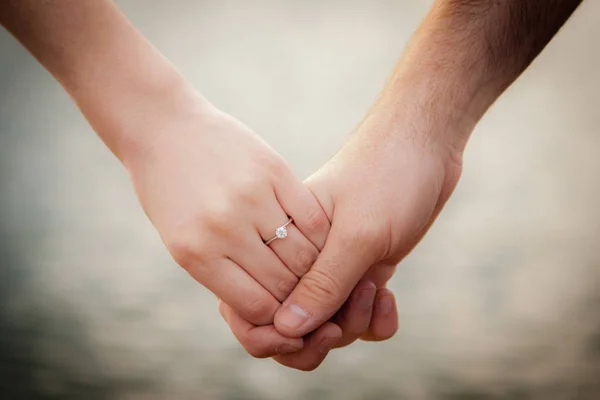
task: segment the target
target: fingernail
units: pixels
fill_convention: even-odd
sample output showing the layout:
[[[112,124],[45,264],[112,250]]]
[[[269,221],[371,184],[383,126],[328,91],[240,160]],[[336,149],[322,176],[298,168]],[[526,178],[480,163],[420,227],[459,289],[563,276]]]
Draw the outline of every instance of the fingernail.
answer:
[[[295,304],[291,304],[286,306],[285,306],[277,316],[277,323],[286,327],[293,329],[297,329],[301,327],[308,319],[309,315],[306,311],[299,306]]]
[[[363,309],[371,307],[373,305],[375,298],[375,292],[376,294],[375,288],[371,289],[366,289],[358,291],[358,294],[356,299],[356,303],[359,307]]]
[[[339,337],[332,338],[330,337],[328,338],[324,338],[320,343],[318,348],[321,353],[325,354],[329,352],[337,342],[339,339]]]
[[[279,355],[282,355],[296,352],[300,350],[300,349],[293,346],[289,344],[284,344],[282,345],[276,349],[276,353]]]
[[[378,301],[378,307],[381,311],[384,314],[388,314],[392,311],[393,307],[393,302],[391,298],[389,297],[380,297]]]

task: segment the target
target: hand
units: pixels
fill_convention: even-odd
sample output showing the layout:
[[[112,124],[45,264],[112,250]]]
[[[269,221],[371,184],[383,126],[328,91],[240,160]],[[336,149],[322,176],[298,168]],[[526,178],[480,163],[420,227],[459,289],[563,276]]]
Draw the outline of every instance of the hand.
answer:
[[[342,328],[342,336],[336,344],[335,349],[348,346],[358,339],[369,341],[382,341],[390,338],[398,331],[398,316],[395,297],[392,291],[384,286],[391,276],[388,270],[373,266],[365,275],[353,291],[342,307],[331,320]],[[370,299],[370,304],[366,302]]]
[[[398,318],[394,295],[390,290],[384,287],[391,276],[390,270],[374,266],[365,274],[372,280],[362,280],[357,284],[349,298],[331,320],[304,337],[305,341],[302,350],[297,350],[286,345],[280,346],[287,339],[278,332],[273,325],[265,326],[256,326],[246,320],[224,302],[219,301],[219,311],[234,335],[250,355],[257,358],[273,357],[275,361],[288,367],[306,371],[314,370],[321,364],[331,349],[345,347],[359,338],[371,341],[379,341],[387,339],[394,335],[398,327]]]
[[[420,142],[403,135],[396,139],[373,136],[367,127],[375,121],[372,117],[336,156],[306,182],[332,221],[332,227],[325,248],[310,271],[302,278],[298,286],[276,314],[275,329],[270,328],[271,339],[290,336],[301,337],[329,320],[340,327],[341,335],[333,347],[344,347],[359,338],[365,340],[386,340],[397,331],[398,319],[394,295],[384,286],[393,274],[397,264],[418,242],[439,212],[455,186],[460,175],[460,157],[447,146],[431,141]],[[241,317],[222,304],[221,312],[237,338],[253,354],[264,357],[273,356],[275,360],[290,367],[308,370],[316,368],[325,358],[326,352],[318,347],[317,333],[310,333],[307,347],[296,353],[277,356],[274,345],[268,345],[264,335],[252,334],[252,325],[245,323]],[[294,328],[279,319],[287,308],[295,316],[305,319],[304,324]]]
[[[397,328],[397,316],[393,295],[389,290],[384,288],[377,290],[375,284],[369,281],[361,281],[356,287],[349,299],[332,321],[327,322],[316,330],[305,336],[304,347],[297,351],[287,346],[279,347],[286,338],[279,334],[273,325],[267,326],[255,326],[243,318],[222,301],[219,305],[219,311],[229,326],[232,332],[245,349],[254,357],[261,358],[272,357],[281,364],[293,368],[306,371],[313,370],[319,366],[332,348],[347,346],[359,337],[368,340],[381,340],[391,337]]]
[[[413,126],[387,123],[387,115],[379,115],[375,112],[361,127],[339,153],[309,180],[308,185],[332,220],[332,225],[326,245],[313,266],[301,279],[298,285],[276,313],[275,326],[278,332],[287,337],[301,337],[331,318],[347,299],[353,288],[360,279],[372,280],[379,288],[391,277],[398,262],[411,251],[425,233],[449,197],[459,178],[461,169],[461,157],[448,146],[424,134],[412,134]],[[389,310],[388,299],[384,296],[378,310]],[[363,336],[367,339],[377,335],[374,326]]]
[[[274,313],[315,260],[325,241],[329,228],[329,221],[313,195],[293,174],[287,164],[253,132],[236,120],[198,99],[178,103],[177,107],[162,107],[160,112],[150,116],[151,124],[136,128],[145,130],[145,140],[137,143],[123,158],[143,207],[175,260],[195,278],[247,320],[256,325],[272,324]],[[287,227],[288,237],[266,246],[264,242],[274,236],[275,228],[285,223],[292,216],[294,223]],[[303,339],[282,338],[276,347],[303,348]]]
[[[234,335],[250,355],[257,358],[271,357],[279,363],[288,367],[306,371],[314,370],[321,364],[331,349],[345,347],[359,338],[369,341],[381,341],[392,337],[398,329],[398,315],[394,295],[385,285],[390,278],[394,269],[385,268],[375,265],[364,275],[371,280],[360,280],[345,303],[332,319],[304,337],[304,346],[300,351],[286,345],[280,346],[287,338],[279,333],[273,325],[265,326],[256,326],[246,320],[224,302],[219,301],[219,311]]]

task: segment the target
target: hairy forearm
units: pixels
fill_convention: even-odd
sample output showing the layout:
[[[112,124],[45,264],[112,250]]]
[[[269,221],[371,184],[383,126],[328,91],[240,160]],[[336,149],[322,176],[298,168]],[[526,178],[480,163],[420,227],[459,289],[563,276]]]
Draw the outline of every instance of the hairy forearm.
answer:
[[[139,121],[150,116],[156,117],[172,110],[165,110],[170,103],[175,107],[180,105],[191,90],[173,67],[127,20],[110,0],[83,1],[79,0],[0,0],[0,23],[16,37],[60,83],[68,91],[91,124],[105,142],[118,157],[123,159],[127,148],[139,145],[144,130],[138,128],[153,121]]]
[[[462,150],[469,135],[475,125],[489,107],[501,94],[527,67],[544,48],[581,2],[581,0],[437,0],[410,42],[374,109],[380,115],[388,115],[387,122],[374,128],[379,131],[392,130],[396,118],[405,118],[419,112],[421,117],[414,127],[415,135],[423,131],[433,138],[441,138],[456,148]],[[380,124],[381,118],[372,118]]]

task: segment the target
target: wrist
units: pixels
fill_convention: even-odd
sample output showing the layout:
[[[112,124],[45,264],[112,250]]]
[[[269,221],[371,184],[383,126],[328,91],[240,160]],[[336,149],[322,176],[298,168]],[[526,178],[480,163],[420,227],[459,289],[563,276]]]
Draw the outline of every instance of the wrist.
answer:
[[[477,47],[481,43],[464,38],[465,33],[459,29],[450,29],[448,17],[441,18],[437,9],[434,7],[410,42],[376,103],[363,123],[369,127],[366,131],[371,133],[379,131],[388,136],[410,136],[411,140],[448,147],[454,153],[461,155],[473,129],[487,110],[508,85],[511,81],[508,75],[500,71],[493,72],[487,66],[483,50]],[[373,124],[378,125],[377,129],[373,129]]]
[[[461,158],[469,136],[483,113],[477,111],[482,105],[476,94],[466,90],[465,85],[457,84],[459,80],[446,73],[421,69],[416,66],[406,66],[399,74],[395,74],[357,130],[358,135],[367,136],[372,140],[384,143],[409,141],[417,145],[446,153],[456,160]]]
[[[213,109],[212,105],[183,80],[177,80],[163,87],[150,83],[145,86],[125,88],[126,95],[115,95],[112,99],[100,99],[89,102],[85,108],[78,102],[84,114],[98,135],[118,159],[119,159],[129,171],[135,164],[157,156],[162,151],[168,151],[168,146],[180,136],[184,127],[194,125],[201,131],[201,123]]]
[[[23,0],[23,6],[6,5],[8,17],[0,16],[0,22],[10,30],[61,84],[74,100],[97,133],[118,158],[125,163],[134,151],[141,149],[155,132],[170,132],[167,126],[160,131],[156,126],[198,110],[208,104],[189,85],[166,59],[133,27],[110,0],[75,2],[37,2]]]
[[[115,7],[105,5],[98,8],[95,13],[86,14],[88,25],[80,27],[79,39],[66,48],[64,52],[59,52],[45,64],[70,95],[90,124],[107,146],[127,168],[136,160],[143,157],[156,147],[159,140],[164,144],[172,134],[176,133],[177,121],[188,120],[210,108],[208,101],[198,94],[169,61],[138,32]],[[76,42],[84,39],[85,44]]]

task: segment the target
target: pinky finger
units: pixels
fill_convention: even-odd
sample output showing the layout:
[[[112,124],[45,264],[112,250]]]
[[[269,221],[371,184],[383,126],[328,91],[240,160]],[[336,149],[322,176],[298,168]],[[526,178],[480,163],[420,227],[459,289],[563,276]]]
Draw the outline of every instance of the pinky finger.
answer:
[[[278,354],[284,354],[299,351],[303,346],[303,339],[299,338],[287,338],[278,333],[273,325],[261,326],[256,326],[245,320],[230,307],[222,301],[219,301],[219,311],[236,338],[248,353],[255,358],[264,358],[271,357]]]
[[[391,338],[398,331],[398,313],[394,294],[388,288],[381,288],[377,290],[373,311],[368,331],[365,334],[361,336],[361,340],[370,341],[382,341]]]

